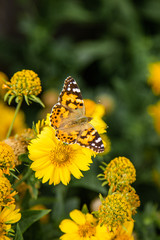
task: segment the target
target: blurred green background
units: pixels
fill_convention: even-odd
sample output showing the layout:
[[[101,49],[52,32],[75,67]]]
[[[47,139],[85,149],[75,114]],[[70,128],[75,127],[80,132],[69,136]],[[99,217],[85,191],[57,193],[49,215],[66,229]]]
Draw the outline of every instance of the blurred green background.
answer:
[[[77,180],[65,190],[63,186],[58,187],[48,186],[42,187],[41,193],[52,192],[54,203],[53,213],[51,217],[53,221],[67,216],[64,205],[68,209],[81,206],[85,201],[88,205],[93,198],[99,195],[99,185],[93,184],[94,178],[97,174],[101,160],[108,162],[113,158],[119,156],[128,157],[133,163],[137,172],[137,179],[134,186],[141,200],[141,205],[135,218],[135,229],[138,239],[152,240],[160,238],[160,153],[159,149],[160,139],[154,129],[152,120],[147,111],[147,107],[159,100],[153,94],[147,83],[148,73],[148,63],[160,60],[160,0],[120,0],[48,0],[0,0],[0,70],[6,73],[9,78],[18,70],[29,69],[37,72],[42,82],[43,92],[53,88],[60,91],[65,78],[70,75],[76,79],[81,89],[83,97],[92,99],[98,103],[100,96],[104,95],[114,103],[114,107],[111,112],[106,114],[105,120],[109,126],[108,131],[112,146],[111,151],[107,156],[98,158],[94,163],[90,172],[84,174],[82,181]],[[28,126],[38,119],[41,108],[37,103],[29,107],[24,104],[23,109],[26,113]],[[41,229],[41,238],[35,237],[34,239],[45,239],[56,239],[59,233],[53,227],[52,222]],[[26,235],[26,239],[33,238],[32,228]]]

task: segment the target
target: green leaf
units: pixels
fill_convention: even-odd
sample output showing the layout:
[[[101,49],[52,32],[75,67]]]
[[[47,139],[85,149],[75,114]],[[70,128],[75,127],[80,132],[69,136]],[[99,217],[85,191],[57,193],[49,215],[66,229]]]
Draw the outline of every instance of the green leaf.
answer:
[[[16,231],[15,240],[23,240],[23,238],[21,230],[19,226],[19,223],[17,223]]]
[[[4,97],[4,101],[7,101],[7,99],[10,94],[11,93],[7,92]]]
[[[38,103],[43,107],[45,107],[45,105],[43,103],[40,99],[40,98],[37,97],[33,95],[29,96],[29,98],[30,100]]]
[[[85,203],[82,207],[82,211],[81,209],[82,213],[87,214],[89,212],[88,208],[86,204]]]
[[[8,101],[9,106],[10,105],[15,96],[14,95],[10,95],[12,96],[9,96]]]
[[[22,234],[23,233],[34,223],[44,216],[44,215],[48,214],[51,210],[49,209],[47,210],[27,210],[22,212],[22,216],[20,221],[19,223]]]
[[[10,173],[12,177],[13,176],[15,179],[19,180],[19,179],[10,169]]]
[[[46,203],[49,204],[53,204],[55,201],[55,197],[47,196],[43,196],[45,197],[38,197],[37,199],[33,199],[33,198],[29,200],[30,207],[31,206],[33,206],[38,204],[45,205]]]
[[[25,95],[24,94],[24,98],[27,104],[28,106],[29,104],[28,97]]]

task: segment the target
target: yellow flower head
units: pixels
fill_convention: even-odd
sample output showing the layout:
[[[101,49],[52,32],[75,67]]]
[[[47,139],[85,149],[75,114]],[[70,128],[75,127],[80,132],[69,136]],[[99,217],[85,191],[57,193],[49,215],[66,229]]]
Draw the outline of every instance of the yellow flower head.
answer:
[[[153,93],[156,95],[159,95],[160,93],[160,62],[156,62],[149,65],[149,72],[150,74],[148,79],[148,83],[151,85]]]
[[[107,226],[109,231],[111,231],[115,228],[117,228],[122,225],[125,221],[129,221],[132,220],[131,215],[131,209],[130,205],[124,196],[120,193],[115,193],[111,195],[109,195],[104,199],[103,199],[98,211],[98,216],[100,224]]]
[[[4,174],[9,174],[9,169],[13,169],[15,166],[14,162],[15,158],[14,152],[12,148],[7,144],[3,142],[0,142],[0,168],[1,172],[6,173]]]
[[[11,225],[7,225],[2,223],[0,223],[0,239],[3,240],[10,240],[10,238],[5,235],[9,235],[8,234],[11,229]]]
[[[12,190],[11,185],[8,179],[2,175],[0,178],[0,206],[7,206],[13,203],[14,203],[15,199],[13,197],[16,193],[15,191],[11,193]]]
[[[60,239],[63,240],[63,239],[67,240],[74,239],[92,239],[93,235],[94,237],[96,233],[96,218],[94,218],[92,214],[88,214],[88,212],[86,215],[81,212],[82,211],[76,210],[72,210],[74,211],[70,212],[70,216],[72,220],[66,219],[62,221],[59,227],[60,227],[61,231],[65,233],[66,234],[62,235]]]
[[[98,225],[97,223],[97,219],[92,216],[94,215],[87,213],[88,214],[83,214],[81,211],[77,210],[72,210],[74,211],[70,212],[70,216],[72,220],[68,219],[65,219],[61,222],[59,227],[64,234],[59,238],[62,240],[69,240],[73,239],[82,240],[107,240],[111,239],[111,234],[109,233],[107,233],[106,227]]]
[[[23,70],[15,73],[11,79],[10,82],[6,82],[3,86],[4,89],[8,89],[8,91],[5,95],[4,100],[6,101],[8,98],[8,103],[10,104],[12,100],[16,97],[16,101],[17,103],[21,101],[23,98],[23,96],[28,106],[31,101],[34,101],[40,103],[44,108],[44,106],[40,99],[37,97],[36,96],[41,93],[42,90],[40,78],[38,76],[34,71],[30,70]]]
[[[42,91],[40,79],[36,73],[34,71],[30,70],[21,70],[23,71],[19,71],[14,74],[10,81],[6,83],[6,88],[8,88],[11,95],[21,96],[26,95],[26,96],[30,95],[34,95],[36,96]]]
[[[116,192],[118,192],[122,194],[126,199],[129,203],[131,207],[132,213],[133,216],[137,211],[135,210],[140,206],[140,202],[139,197],[136,193],[135,189],[129,185],[127,185],[123,187]]]
[[[6,74],[2,72],[0,72],[0,97],[2,97],[3,98],[6,92],[6,90],[2,88],[2,87],[6,80],[7,82],[8,80],[8,78]]]
[[[5,240],[10,240],[9,235],[10,231],[11,232],[13,236],[13,231],[11,229],[11,224],[13,224],[19,221],[21,217],[21,214],[18,212],[20,211],[19,209],[15,210],[15,206],[16,207],[13,203],[12,205],[5,207],[2,209],[2,207],[0,207],[0,239]]]
[[[0,140],[1,140],[5,139],[8,131],[9,127],[10,126],[14,116],[15,111],[14,108],[9,107],[2,102],[0,100],[0,112],[2,117],[0,117]],[[25,122],[25,117],[23,112],[21,110],[17,115],[12,131],[12,135],[19,133],[26,127]]]
[[[157,133],[160,134],[160,101],[158,101],[157,104],[153,105],[151,105],[148,107],[148,111],[149,115],[153,118],[154,123],[154,127]]]
[[[130,160],[124,157],[116,157],[118,158],[114,158],[107,166],[104,172],[104,177],[107,181],[109,185],[109,186],[114,185],[115,188],[122,185],[125,185],[133,183],[136,179],[136,172],[134,167]],[[114,188],[113,190],[115,190]]]
[[[53,184],[55,185],[61,182],[66,186],[69,182],[71,177],[71,173],[77,180],[83,176],[80,170],[85,171],[89,170],[89,167],[92,162],[91,157],[94,153],[87,148],[82,147],[77,144],[67,145],[69,144],[64,144],[55,137],[55,131],[52,127],[48,126],[43,129],[36,139],[33,139],[28,147],[29,151],[29,157],[33,162],[30,167],[35,171],[36,171],[35,175],[38,179],[43,178],[42,182],[44,183],[49,180],[49,184]]]
[[[20,209],[14,209],[17,207],[13,204],[11,205],[0,209],[1,210],[0,213],[0,220],[1,224],[2,222],[6,224],[13,224],[19,221],[21,217],[21,213],[19,213]]]
[[[6,138],[4,142],[8,145],[11,146],[12,150],[13,149],[15,156],[14,162],[16,166],[20,164],[19,159],[18,160],[19,155],[26,153],[27,153],[27,147],[26,143],[22,141],[19,139],[13,138],[15,137],[11,137],[7,139]]]
[[[34,136],[32,129],[28,128],[29,129],[25,129],[21,134],[17,134],[13,137],[10,137],[4,140],[4,142],[10,146],[13,150],[15,155],[15,159],[14,161],[16,166],[20,164],[19,157],[22,154],[24,154],[28,152],[28,151],[27,147],[30,141]]]

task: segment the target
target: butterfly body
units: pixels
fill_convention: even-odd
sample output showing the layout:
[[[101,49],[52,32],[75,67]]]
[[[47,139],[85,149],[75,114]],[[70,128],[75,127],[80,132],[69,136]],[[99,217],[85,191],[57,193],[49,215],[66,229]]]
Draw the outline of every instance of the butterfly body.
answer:
[[[87,147],[91,149],[96,152],[104,152],[104,146],[102,140],[97,131],[90,123],[92,118],[85,116],[85,109],[84,102],[82,98],[81,92],[76,82],[72,77],[68,77],[64,82],[64,86],[60,95],[58,99],[58,103],[53,106],[50,117],[50,121],[51,125],[56,131],[56,137],[60,140],[65,143],[72,144],[76,143],[84,147]]]

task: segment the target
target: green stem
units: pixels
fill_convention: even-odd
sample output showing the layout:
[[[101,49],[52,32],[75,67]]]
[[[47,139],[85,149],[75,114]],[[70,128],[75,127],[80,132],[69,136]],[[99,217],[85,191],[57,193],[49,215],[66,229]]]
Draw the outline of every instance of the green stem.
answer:
[[[17,115],[21,106],[23,99],[24,98],[21,98],[17,105],[13,119],[7,134],[6,138],[10,138],[9,137],[11,134],[12,129]]]

